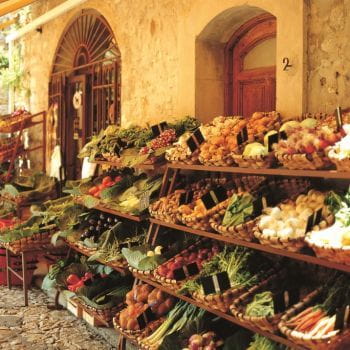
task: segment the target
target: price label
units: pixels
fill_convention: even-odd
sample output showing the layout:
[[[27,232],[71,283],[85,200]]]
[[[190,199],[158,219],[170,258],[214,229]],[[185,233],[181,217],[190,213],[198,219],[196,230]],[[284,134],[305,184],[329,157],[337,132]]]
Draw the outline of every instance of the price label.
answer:
[[[237,145],[240,145],[248,140],[248,131],[246,125],[245,127],[241,129],[241,130],[237,135]]]
[[[187,145],[192,153],[196,151],[205,140],[205,139],[199,128],[197,128],[187,141],[186,140]]]
[[[181,205],[191,203],[193,200],[194,195],[194,191],[187,191],[180,194],[179,203]]]
[[[306,228],[305,232],[307,232],[311,231],[314,226],[319,224],[321,222],[322,218],[322,207],[309,216],[306,224]]]
[[[216,293],[219,293],[227,290],[231,287],[230,282],[228,275],[226,271],[224,271],[217,274],[210,276],[206,277],[202,277],[200,280],[205,295]]]
[[[139,207],[139,211],[141,212],[148,208],[150,204],[150,195],[149,191],[145,191],[145,192],[141,194],[140,198]]]
[[[286,140],[288,137],[287,133],[285,131],[281,131],[280,133],[279,131],[279,139]]]
[[[336,330],[340,329],[339,330],[345,329],[348,327],[350,319],[350,306],[348,305],[345,306],[337,310],[336,316],[335,325],[334,329]]]
[[[219,186],[215,189],[210,191],[206,194],[201,197],[201,199],[203,203],[207,210],[211,209],[212,208],[219,203],[227,199],[227,194],[226,189],[221,186]]]
[[[161,122],[161,123],[151,126],[151,128],[153,135],[154,138],[160,135],[167,127],[167,123],[165,122]]]
[[[175,280],[182,280],[199,273],[199,269],[197,263],[190,263],[192,264],[185,265],[182,267],[173,271]]]
[[[140,329],[141,329],[145,328],[148,323],[154,320],[156,320],[156,316],[152,311],[150,307],[148,307],[141,315],[137,317],[137,321],[139,325]]]
[[[273,150],[273,145],[277,143],[278,143],[279,139],[279,132],[278,134],[277,132],[273,134],[268,136],[268,152],[272,152]]]
[[[342,128],[343,124],[342,110],[340,106],[338,106],[335,111],[335,114],[337,126],[337,131],[338,131]]]
[[[253,213],[254,217],[259,216],[262,214],[262,210],[267,207],[267,204],[266,197],[262,196],[258,196],[253,202]]]
[[[300,298],[300,290],[297,288],[293,288],[291,289],[285,290],[275,294],[273,294],[273,301],[275,314],[282,313],[280,312],[286,311],[285,310],[298,302]]]

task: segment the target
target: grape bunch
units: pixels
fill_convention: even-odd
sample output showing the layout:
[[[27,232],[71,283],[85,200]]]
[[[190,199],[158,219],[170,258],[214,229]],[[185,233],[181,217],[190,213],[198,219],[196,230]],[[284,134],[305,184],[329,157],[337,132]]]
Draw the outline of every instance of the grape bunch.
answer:
[[[80,238],[81,241],[83,241],[87,238],[89,238],[96,242],[103,232],[110,229],[114,226],[119,222],[118,218],[112,215],[107,214],[103,213],[95,213],[92,215],[88,217],[86,224],[86,229],[83,233]]]
[[[176,133],[174,129],[168,129],[164,131],[163,131],[160,135],[151,141],[150,140],[149,146],[142,147],[140,151],[140,154],[146,154],[151,153],[155,150],[157,149],[166,147],[176,140]]]

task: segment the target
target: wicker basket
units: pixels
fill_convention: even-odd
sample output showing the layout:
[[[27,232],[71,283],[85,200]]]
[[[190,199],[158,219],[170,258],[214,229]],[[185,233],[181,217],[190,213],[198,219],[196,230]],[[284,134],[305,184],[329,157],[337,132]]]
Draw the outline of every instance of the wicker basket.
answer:
[[[159,270],[160,266],[166,265],[170,262],[174,262],[177,257],[181,257],[187,252],[196,251],[200,249],[205,243],[210,241],[210,239],[204,238],[190,246],[186,249],[182,251],[156,268],[153,272],[154,277],[156,281],[165,286],[176,291],[182,287],[182,286],[187,280],[195,278],[195,276],[191,276],[183,280],[177,281],[179,280],[167,278],[163,276],[161,276],[158,272],[158,268]]]
[[[108,308],[96,308],[89,305],[85,303],[84,302],[83,300],[79,299],[80,302],[87,311],[97,317],[103,319],[106,323],[110,323],[117,312],[118,312],[124,307],[124,303]]]
[[[199,164],[199,150],[194,151],[196,152],[190,153],[192,154],[181,159],[178,157],[173,157],[169,155],[166,153],[165,157],[168,162],[175,164],[181,164],[192,165]]]
[[[341,264],[350,265],[350,246],[340,247],[333,247],[329,245],[321,245],[314,242],[311,238],[311,232],[306,236],[305,240],[308,245],[315,253],[317,257],[330,261]]]
[[[257,225],[254,230],[254,234],[261,244],[270,246],[274,248],[283,249],[294,252],[298,252],[299,251],[306,246],[305,236],[297,238],[289,238],[291,237],[284,238],[263,234]],[[328,226],[332,224],[334,220],[334,215],[328,215],[325,219],[324,217],[322,222]]]
[[[139,342],[143,339],[147,337],[157,329],[164,321],[164,317],[161,317],[160,319],[149,322],[146,326],[146,327],[140,330],[127,330],[121,327],[119,322],[119,318],[120,312],[118,312],[113,319],[113,324],[115,329],[123,335],[132,340]]]
[[[23,252],[34,250],[42,249],[49,246],[51,243],[51,237],[53,233],[52,231],[50,232],[37,233],[29,237],[25,237],[18,240],[12,242],[2,243],[1,244],[3,247],[9,250],[15,254],[19,254]]]
[[[339,171],[343,171],[345,172],[350,171],[350,157],[342,158],[340,158],[336,151],[334,147],[330,147],[327,153],[328,157],[333,164],[335,165],[337,170]]]
[[[330,161],[323,152],[317,152],[310,154],[287,154],[275,152],[275,156],[280,163],[286,168],[292,170],[309,170],[326,169],[330,167],[331,163]]]
[[[232,156],[230,153],[219,159],[204,159],[200,154],[199,157],[199,162],[204,165],[207,166],[224,166],[222,167],[229,166],[236,166]]]
[[[242,323],[249,326],[253,327],[257,327],[265,331],[273,333],[278,330],[278,324],[283,314],[281,313],[271,316],[262,317],[250,316],[245,315],[246,306],[251,302],[255,294],[259,293],[268,288],[281,274],[273,274],[259,284],[252,287],[246,292],[233,301],[230,307],[231,313]]]
[[[274,167],[276,163],[276,159],[273,152],[270,152],[268,155],[264,156],[254,156],[234,155],[232,156],[234,161],[239,167],[246,168],[270,168]]]
[[[197,301],[213,309],[226,313],[228,312],[233,301],[245,291],[246,291],[246,287],[237,287],[226,290],[225,292],[214,294],[205,295],[199,292],[192,293],[192,297]]]
[[[222,216],[217,216],[210,219],[210,224],[212,229],[226,237],[244,240],[245,241],[252,241],[254,238],[254,230],[258,217],[247,221],[239,225],[233,226],[225,226],[220,224],[219,222],[222,222]]]
[[[23,118],[18,119],[14,121],[11,121],[11,118],[12,119],[10,115],[1,117],[3,118],[7,118],[7,116],[9,120],[6,121],[7,124],[3,126],[0,127],[0,133],[14,133],[20,130],[21,128],[22,122],[23,124],[23,128],[26,128],[29,124],[30,120],[31,119],[27,117],[31,115],[29,114],[23,114]]]
[[[210,218],[210,224],[212,229],[226,237],[234,238],[243,240],[250,241],[254,240],[254,231],[259,217],[253,218],[239,225],[233,226],[226,226],[222,225],[223,216],[218,216]],[[293,179],[291,180],[285,179],[274,182],[277,188],[284,192],[288,198],[292,198],[299,194],[309,187],[310,182],[299,179]],[[255,190],[259,190],[259,187],[255,189]]]
[[[338,335],[326,335],[318,337],[308,335],[304,333],[294,330],[287,325],[288,320],[297,315],[304,310],[313,303],[315,299],[320,295],[321,289],[319,288],[311,293],[307,296],[300,302],[296,304],[291,308],[282,316],[281,320],[278,325],[279,330],[289,339],[295,343],[306,348],[314,350],[328,350],[328,343],[338,337]]]

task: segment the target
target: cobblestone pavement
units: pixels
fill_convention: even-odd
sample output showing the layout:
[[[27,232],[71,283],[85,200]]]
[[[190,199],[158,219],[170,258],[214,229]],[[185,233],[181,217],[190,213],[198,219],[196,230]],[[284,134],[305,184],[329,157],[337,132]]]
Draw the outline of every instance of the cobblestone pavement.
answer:
[[[113,349],[103,340],[92,333],[83,321],[77,319],[66,310],[59,311],[55,310],[49,310],[46,306],[50,303],[48,297],[38,289],[32,289],[29,293],[29,307],[23,307],[23,295],[21,289],[14,289],[10,291],[6,288],[0,286],[0,349],[13,350],[109,350]]]

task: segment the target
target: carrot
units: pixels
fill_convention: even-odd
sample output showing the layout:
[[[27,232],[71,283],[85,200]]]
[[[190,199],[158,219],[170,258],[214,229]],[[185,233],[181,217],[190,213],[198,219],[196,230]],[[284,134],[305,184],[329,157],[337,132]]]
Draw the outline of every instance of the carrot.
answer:
[[[295,323],[294,322],[299,320],[299,319],[303,318],[303,316],[313,311],[313,307],[310,307],[306,309],[302,312],[290,319],[287,323],[287,324],[291,323]]]
[[[320,309],[319,309],[307,315],[298,325],[295,329],[301,331],[317,321],[323,317],[324,315],[323,311]]]
[[[310,330],[319,322],[323,315],[319,315],[312,318],[305,322],[300,326],[298,330],[301,332],[307,333]]]
[[[327,316],[325,316],[318,322],[317,323],[308,333],[311,337],[312,336],[316,335],[321,328],[327,323],[328,323],[329,317]]]

